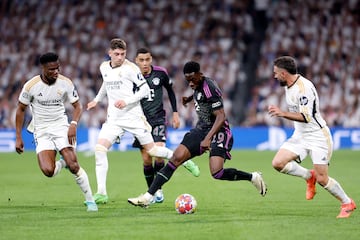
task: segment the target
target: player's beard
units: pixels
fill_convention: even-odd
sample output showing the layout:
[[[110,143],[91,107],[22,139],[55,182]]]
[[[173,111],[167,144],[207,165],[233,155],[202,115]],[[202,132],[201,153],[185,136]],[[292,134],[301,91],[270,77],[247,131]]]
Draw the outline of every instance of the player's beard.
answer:
[[[287,84],[286,81],[282,80],[279,80],[279,82],[280,86],[284,87],[288,85]]]
[[[284,87],[287,86],[287,82],[284,80],[282,80],[277,78],[275,79],[279,82],[280,86]]]

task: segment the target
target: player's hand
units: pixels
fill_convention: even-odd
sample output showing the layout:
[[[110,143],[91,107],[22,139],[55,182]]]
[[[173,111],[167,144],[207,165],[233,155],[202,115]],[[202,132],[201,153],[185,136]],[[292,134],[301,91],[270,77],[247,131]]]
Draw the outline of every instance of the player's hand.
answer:
[[[96,101],[92,101],[88,103],[87,106],[87,110],[89,110],[96,106],[97,104],[97,102]]]
[[[272,105],[269,105],[268,108],[268,113],[269,113],[271,117],[278,116],[276,117],[281,117],[283,116],[283,112],[276,106]]]
[[[17,153],[20,154],[24,152],[24,145],[22,139],[16,139],[16,143],[15,148]]]
[[[193,96],[188,96],[190,97],[183,96],[182,98],[182,102],[183,106],[185,106],[186,108],[187,104],[188,103],[192,100]]]
[[[175,129],[179,128],[180,124],[179,116],[178,112],[174,112],[173,115],[172,123],[172,127]]]
[[[72,124],[70,124],[68,131],[68,140],[71,145],[75,145],[76,143],[76,125]]]
[[[125,108],[127,104],[126,103],[124,100],[117,100],[117,102],[116,100],[114,104],[115,106],[116,107],[120,109],[124,108],[124,106]]]
[[[211,139],[204,138],[201,142],[200,145],[200,149],[201,147],[202,151],[206,151],[211,150],[210,146],[211,142]]]

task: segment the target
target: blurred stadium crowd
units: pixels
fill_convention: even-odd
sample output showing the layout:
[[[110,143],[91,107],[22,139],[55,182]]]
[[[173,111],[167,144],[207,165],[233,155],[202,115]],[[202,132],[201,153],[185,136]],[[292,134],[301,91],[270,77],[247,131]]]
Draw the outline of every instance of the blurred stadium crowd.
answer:
[[[300,73],[312,80],[319,90],[321,108],[329,126],[360,127],[360,0],[243,0],[204,1],[146,0],[130,1],[102,0],[92,1],[70,0],[1,0],[0,7],[0,128],[14,128],[15,110],[19,93],[24,82],[40,72],[38,60],[39,55],[48,51],[54,51],[59,54],[61,62],[61,73],[74,81],[84,107],[95,96],[102,82],[98,67],[107,57],[106,53],[110,39],[117,37],[123,38],[128,44],[128,59],[134,60],[136,48],[149,47],[153,53],[154,64],[166,67],[173,82],[178,101],[178,110],[182,120],[181,126],[191,126],[197,118],[191,107],[182,107],[180,101],[181,97],[191,95],[191,91],[183,78],[182,67],[185,62],[192,59],[201,62],[203,73],[217,81],[223,90],[226,110],[231,124],[235,126],[256,126],[265,125],[288,126],[288,122],[274,118],[269,118],[266,107],[270,104],[282,105],[285,110],[283,90],[272,77],[272,62],[278,55],[292,55],[298,60]],[[103,102],[96,110],[84,111],[80,124],[84,127],[99,127],[106,118],[106,110],[107,102]],[[27,115],[28,122],[32,116]],[[166,105],[168,112],[170,107]]]

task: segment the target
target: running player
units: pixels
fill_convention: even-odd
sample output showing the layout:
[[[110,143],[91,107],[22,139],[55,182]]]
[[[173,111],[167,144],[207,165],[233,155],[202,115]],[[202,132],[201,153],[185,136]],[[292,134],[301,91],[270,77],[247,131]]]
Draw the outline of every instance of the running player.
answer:
[[[244,180],[252,182],[262,196],[265,196],[267,189],[260,172],[249,173],[233,168],[223,168],[226,159],[231,160],[230,152],[233,142],[233,138],[223,107],[223,103],[222,94],[215,81],[203,75],[200,71],[200,66],[198,62],[190,61],[185,64],[183,70],[186,80],[194,91],[192,98],[183,98],[183,105],[193,99],[198,117],[198,121],[195,128],[186,133],[181,143],[176,149],[171,160],[158,173],[155,179],[146,193],[134,198],[129,198],[128,202],[136,206],[147,207],[149,206],[156,191],[162,187],[171,177],[176,169],[185,161],[194,157],[202,155],[205,151],[209,151],[209,161],[210,171],[213,178],[218,180],[237,181]]]
[[[74,176],[77,183],[84,194],[88,211],[99,211],[92,195],[87,173],[80,166],[78,162],[74,147],[76,143],[76,128],[82,112],[82,107],[79,101],[79,97],[72,81],[59,73],[60,69],[60,65],[58,55],[50,52],[45,54],[40,57],[40,63],[42,67],[42,74],[34,77],[25,83],[19,97],[19,101],[16,113],[16,150],[20,155],[24,150],[24,144],[22,138],[22,131],[26,109],[30,105],[33,118],[32,122],[33,126],[33,132],[36,145],[36,150],[39,166],[45,176],[52,177],[56,175],[66,166]],[[68,99],[74,108],[70,125],[69,126],[67,114],[66,116],[64,102]],[[55,161],[57,150],[63,156],[63,160]]]
[[[102,126],[100,131],[95,149],[97,188],[97,192],[94,196],[95,202],[104,204],[108,202],[108,198],[106,184],[108,165],[107,151],[112,145],[118,137],[122,137],[126,131],[134,135],[139,141],[144,150],[151,156],[155,156],[170,159],[173,153],[171,150],[163,146],[157,146],[154,142],[151,132],[151,127],[147,121],[140,104],[140,100],[149,95],[150,89],[138,66],[134,63],[126,59],[126,51],[127,47],[125,41],[119,38],[111,39],[109,52],[110,60],[104,61],[100,66],[100,70],[103,80],[102,86],[94,100],[88,103],[87,108],[89,110],[96,106],[98,102],[102,100],[107,96],[108,103],[107,114],[107,120]]]
[[[297,65],[294,58],[287,56],[283,56],[275,59],[273,69],[275,79],[285,88],[286,100],[289,111],[282,111],[279,107],[271,105],[268,109],[270,115],[283,118],[294,121],[294,133],[280,148],[274,157],[272,163],[273,167],[278,171],[282,173],[303,178],[307,183],[306,200],[312,200],[316,193],[316,181],[320,185],[336,198],[341,201],[341,211],[336,218],[345,218],[349,217],[356,207],[355,203],[345,192],[336,180],[328,176],[328,168],[333,149],[333,144],[330,131],[320,113],[319,98],[315,87],[311,81],[297,73]],[[311,157],[314,169],[310,170],[303,167],[298,164],[308,155]]]
[[[176,129],[178,128],[180,124],[175,94],[172,86],[172,82],[168,75],[167,70],[161,66],[152,66],[152,55],[148,48],[141,48],[137,50],[135,62],[138,65],[150,88],[150,93],[148,97],[141,100],[141,105],[147,120],[152,127],[152,135],[157,146],[165,146],[166,138],[166,132],[167,128],[166,123],[166,112],[163,105],[163,88],[166,88],[172,109],[172,127]],[[136,138],[132,146],[140,149],[143,161],[144,171],[143,169],[148,188],[151,184],[156,174],[165,164],[164,159],[156,157],[153,166],[153,159],[141,146],[138,140]],[[183,163],[183,166],[197,178],[200,174],[199,168],[193,161],[189,160]],[[154,201],[158,203],[163,203],[164,197],[162,189],[159,189],[155,195]]]

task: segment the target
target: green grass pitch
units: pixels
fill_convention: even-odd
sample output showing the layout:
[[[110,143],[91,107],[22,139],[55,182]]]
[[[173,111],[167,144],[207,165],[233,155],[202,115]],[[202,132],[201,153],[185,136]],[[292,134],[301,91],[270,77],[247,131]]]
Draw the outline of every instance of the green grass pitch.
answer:
[[[25,152],[22,156],[15,153],[0,153],[0,239],[34,239],[38,240],[75,239],[165,239],[177,240],[190,239],[239,239],[244,240],[271,239],[360,239],[360,209],[356,210],[349,219],[336,219],[340,206],[339,202],[320,186],[314,200],[310,201],[305,200],[305,182],[301,179],[278,173],[271,167],[271,160],[275,153],[270,151],[232,151],[233,159],[226,162],[225,167],[233,167],[248,171],[261,171],[268,186],[268,196],[261,197],[251,183],[245,181],[237,182],[217,181],[210,178],[207,155],[193,159],[201,168],[201,176],[195,179],[185,168],[180,167],[169,182],[164,185],[165,202],[161,204],[152,205],[147,209],[135,207],[127,203],[127,198],[136,196],[147,190],[142,171],[142,162],[138,151],[121,152],[109,152],[108,192],[110,199],[108,204],[99,206],[99,213],[88,213],[83,203],[83,195],[69,172],[64,170],[54,178],[47,178],[40,172],[34,152]],[[329,172],[330,176],[336,179],[360,207],[360,155],[359,151],[339,150],[334,153]],[[198,207],[196,214],[186,215],[178,215],[174,209],[174,200],[180,193],[190,193],[197,199]],[[95,166],[93,154],[78,153],[79,161],[88,174],[93,192],[96,191]],[[312,166],[309,158],[302,163],[306,167]]]

